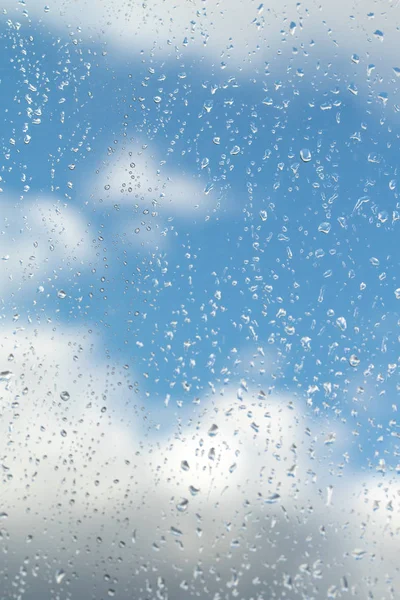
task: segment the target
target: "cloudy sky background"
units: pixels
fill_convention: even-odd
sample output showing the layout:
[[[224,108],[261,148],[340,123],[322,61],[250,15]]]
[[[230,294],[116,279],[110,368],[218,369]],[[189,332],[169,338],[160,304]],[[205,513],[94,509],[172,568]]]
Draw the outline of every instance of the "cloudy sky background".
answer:
[[[399,583],[396,553],[399,523],[399,427],[397,422],[399,313],[397,230],[400,222],[397,164],[399,106],[397,93],[400,64],[395,63],[400,10],[397,2],[323,3],[184,2],[177,5],[101,1],[3,2],[0,112],[2,116],[0,279],[1,325],[1,542],[4,597],[179,598],[339,598],[349,596],[395,598]]]

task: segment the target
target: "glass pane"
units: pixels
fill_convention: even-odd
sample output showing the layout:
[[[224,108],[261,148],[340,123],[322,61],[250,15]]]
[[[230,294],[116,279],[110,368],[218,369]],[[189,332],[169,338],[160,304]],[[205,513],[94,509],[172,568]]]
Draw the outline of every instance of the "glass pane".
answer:
[[[397,57],[400,10],[399,2],[254,2],[250,0],[195,0],[140,2],[132,0],[1,0],[1,21],[0,324],[1,492],[0,503],[1,598],[30,599],[242,599],[246,600],[364,598],[385,600],[398,598],[400,427],[398,417],[400,316],[398,158],[400,61]]]

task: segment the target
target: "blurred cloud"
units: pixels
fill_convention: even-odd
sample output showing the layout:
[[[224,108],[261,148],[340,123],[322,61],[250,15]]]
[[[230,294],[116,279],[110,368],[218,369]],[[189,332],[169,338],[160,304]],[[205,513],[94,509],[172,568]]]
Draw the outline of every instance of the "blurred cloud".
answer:
[[[42,286],[47,293],[49,285],[53,287],[60,284],[57,282],[69,277],[83,266],[96,259],[89,228],[80,212],[70,206],[62,205],[45,198],[30,202],[14,202],[2,198],[1,232],[0,237],[0,268],[1,277],[0,290],[3,300],[11,294],[20,291],[26,292],[35,286]]]
[[[273,589],[280,597],[285,589],[317,598],[338,597],[352,586],[361,596],[373,589],[378,598],[391,598],[388,590],[396,581],[396,533],[399,527],[399,490],[392,480],[368,476],[363,482],[335,462],[318,421],[310,421],[289,395],[265,397],[241,384],[244,396],[239,401],[232,387],[215,403],[208,401],[182,413],[174,425],[157,432],[132,395],[134,377],[102,361],[91,335],[77,328],[31,328],[1,331],[1,457],[3,484],[1,541],[7,544],[10,575],[28,552],[41,567],[28,587],[31,599],[48,576],[66,593],[81,593],[91,581],[95,588],[116,589],[123,599],[144,586],[161,586],[160,596],[184,597],[185,590],[200,591],[200,597],[220,597],[221,589],[236,589],[247,597]]]
[[[201,0],[185,1],[174,4],[161,0],[154,3],[124,0],[116,3],[99,0],[83,0],[78,3],[72,0],[53,0],[46,9],[44,4],[29,0],[20,7],[11,0],[3,0],[2,5],[9,15],[20,14],[24,10],[28,16],[63,31],[68,27],[72,31],[80,28],[79,34],[100,41],[107,41],[110,47],[116,49],[120,57],[129,58],[133,49],[175,58],[177,51],[186,54],[203,57],[208,61],[248,68],[274,55],[279,46],[283,51],[286,45],[304,43],[307,47],[314,41],[319,52],[331,54],[368,51],[368,59],[388,71],[399,65],[390,64],[398,36],[396,25],[400,9],[398,2],[389,2],[378,10],[376,2],[369,0],[361,3],[342,0],[334,3],[328,0],[303,3],[292,0],[283,6],[278,0],[265,4],[251,0],[215,1],[205,2]]]
[[[91,195],[95,197],[101,196],[103,202],[112,203],[118,203],[122,208],[127,205],[131,208],[140,207],[143,216],[149,221],[159,214],[167,219],[171,215],[186,218],[192,218],[199,214],[203,214],[211,205],[210,195],[205,193],[204,188],[198,176],[180,171],[177,166],[171,166],[169,160],[161,160],[156,149],[146,144],[142,144],[138,141],[121,151],[110,160],[105,160],[102,169],[88,185]]]
[[[176,165],[171,166],[169,160],[161,160],[156,149],[139,141],[119,151],[109,159],[103,161],[103,165],[95,176],[86,183],[85,193],[93,198],[94,202],[114,207],[113,218],[113,227],[115,234],[125,243],[161,250],[167,246],[169,238],[174,235],[175,228],[172,223],[175,218],[187,220],[205,219],[207,215],[215,206],[214,192],[205,190],[205,183],[200,180],[198,176],[180,171]]]

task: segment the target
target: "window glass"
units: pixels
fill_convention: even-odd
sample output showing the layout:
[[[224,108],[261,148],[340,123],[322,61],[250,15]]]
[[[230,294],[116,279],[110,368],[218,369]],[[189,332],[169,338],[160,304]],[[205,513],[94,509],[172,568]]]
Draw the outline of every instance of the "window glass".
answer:
[[[398,414],[400,317],[399,234],[399,2],[316,0],[260,3],[249,0],[144,0],[0,0],[0,108],[1,122],[0,211],[0,542],[1,598],[14,599],[241,599],[245,600],[367,598],[385,600],[398,598],[400,427]]]

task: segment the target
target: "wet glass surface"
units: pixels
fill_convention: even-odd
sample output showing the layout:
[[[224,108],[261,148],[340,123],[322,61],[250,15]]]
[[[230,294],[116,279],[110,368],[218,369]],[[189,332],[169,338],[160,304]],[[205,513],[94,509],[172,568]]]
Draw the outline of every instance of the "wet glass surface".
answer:
[[[0,172],[0,545],[0,599],[202,599],[227,600],[371,598],[398,599],[400,428],[398,413],[400,316],[399,233],[399,2],[257,2],[247,0],[156,2],[97,0],[0,0],[0,109],[2,150]]]

